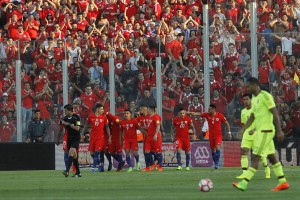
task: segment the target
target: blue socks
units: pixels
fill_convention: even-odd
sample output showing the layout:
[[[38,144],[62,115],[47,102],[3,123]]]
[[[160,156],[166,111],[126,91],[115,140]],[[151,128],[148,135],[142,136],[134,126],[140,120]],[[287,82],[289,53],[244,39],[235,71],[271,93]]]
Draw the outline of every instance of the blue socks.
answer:
[[[216,160],[217,165],[219,163],[220,155],[220,150],[216,150],[216,155],[215,153]]]
[[[182,153],[178,152],[177,151],[176,156],[178,164],[178,166],[182,166],[181,159],[181,154]]]
[[[99,152],[95,151],[97,152],[94,152],[93,166],[93,168],[97,168],[96,167],[99,163]]]
[[[216,152],[213,152],[212,150],[212,154],[213,162],[216,163]]]
[[[145,157],[146,167],[149,167],[153,162],[151,153],[145,153],[144,155]]]
[[[190,159],[190,153],[186,154],[186,167],[189,167]]]
[[[138,155],[134,155],[134,156],[136,160],[136,162],[139,162],[139,155],[137,154]]]
[[[158,163],[162,168],[163,162],[163,160],[162,153],[156,153],[156,157],[158,161]]]
[[[128,165],[128,167],[131,167],[131,160],[130,155],[126,155],[126,161]]]
[[[65,152],[64,155],[64,161],[66,169],[67,169],[69,161],[69,157],[68,153]]]

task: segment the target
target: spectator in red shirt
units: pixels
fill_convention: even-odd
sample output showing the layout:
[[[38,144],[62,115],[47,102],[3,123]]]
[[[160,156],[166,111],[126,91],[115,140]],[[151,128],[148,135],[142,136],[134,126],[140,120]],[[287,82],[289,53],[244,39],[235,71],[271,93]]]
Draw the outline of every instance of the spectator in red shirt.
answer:
[[[39,92],[43,90],[45,86],[46,85],[50,85],[49,77],[48,76],[45,69],[43,67],[40,72],[39,76],[36,76],[34,80],[35,90],[35,92]]]
[[[289,73],[288,72],[284,72],[283,75],[279,88],[279,91],[283,91],[282,92],[285,102],[289,105],[291,105],[291,103],[295,102],[298,96],[297,91],[297,85],[296,81],[291,78]]]
[[[261,85],[261,88],[267,91],[269,91],[270,87],[269,85],[270,79],[269,81],[270,73],[272,70],[270,66],[266,60],[262,60],[261,59],[260,64],[258,68],[258,71],[259,81]]]
[[[1,80],[2,84],[2,91],[3,93],[9,91],[12,85],[16,83],[15,82],[13,79],[12,74],[10,71],[6,71],[4,75],[4,78]]]
[[[80,95],[80,99],[82,100],[82,103],[85,108],[86,112],[85,111],[86,115],[86,116],[82,116],[84,117],[88,116],[87,115],[87,114],[92,112],[93,106],[95,105],[97,98],[97,97],[93,92],[92,87],[89,85],[88,84],[85,88],[85,93],[84,93]]]
[[[13,139],[16,132],[16,129],[12,123],[8,121],[8,119],[6,115],[4,115],[1,120],[0,127],[0,142],[12,142]]]
[[[37,38],[38,34],[39,26],[40,26],[40,22],[34,19],[34,18],[33,14],[29,14],[28,18],[24,23],[25,30],[29,35],[31,39],[31,40],[35,40]]]
[[[168,54],[171,58],[171,62],[175,64],[176,63],[179,61],[179,57],[180,57],[182,52],[184,49],[183,43],[182,42],[184,38],[184,34],[183,33],[179,33],[177,36],[177,39],[172,41],[170,44],[168,49],[166,49],[166,50]]]
[[[2,116],[7,115],[9,111],[10,111],[14,112],[15,110],[15,103],[16,102],[7,100],[9,99],[8,97],[8,93],[4,92],[6,93],[3,93],[2,97],[2,101],[0,103],[0,108],[1,114]]]
[[[21,130],[25,131],[26,130],[29,123],[32,117],[32,113],[33,103],[35,99],[35,94],[33,90],[32,90],[29,82],[25,82],[24,85],[24,89],[22,89],[21,95],[22,101],[22,105],[21,109],[22,115],[22,123],[23,129]]]
[[[166,90],[163,94],[162,99],[162,110],[163,114],[162,116],[164,120],[163,119],[163,124],[162,124],[166,133],[170,133],[170,131],[172,124],[172,120],[174,116],[174,113],[175,103],[174,99],[170,98],[169,94]]]
[[[8,31],[8,35],[14,40],[17,40],[18,27],[23,25],[21,21],[18,21],[18,16],[15,14],[14,13],[10,19],[9,19],[7,24],[4,27],[4,29]]]
[[[211,103],[217,106],[216,111],[224,115],[225,115],[227,103],[227,101],[225,97],[220,95],[220,94],[219,90],[213,90],[213,94],[212,96]]]
[[[225,85],[224,94],[223,92],[225,99],[226,97],[227,102],[229,103],[233,100],[235,91],[235,86],[233,80],[232,80],[233,78],[231,74],[227,74],[225,77]]]

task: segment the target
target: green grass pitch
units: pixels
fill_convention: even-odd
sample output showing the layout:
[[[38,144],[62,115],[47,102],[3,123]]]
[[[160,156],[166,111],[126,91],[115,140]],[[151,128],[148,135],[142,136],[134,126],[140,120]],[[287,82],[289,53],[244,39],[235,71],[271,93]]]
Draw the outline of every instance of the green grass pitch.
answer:
[[[241,173],[240,168],[222,168],[215,170],[208,168],[192,168],[191,171],[177,171],[171,168],[166,169],[162,172],[141,172],[135,171],[131,173],[124,171],[118,173],[114,171],[101,173],[98,172],[92,173],[86,170],[82,170],[83,178],[74,178],[70,177],[66,178],[62,175],[61,171],[20,171],[0,172],[0,200],[7,200],[17,199],[28,200],[48,200],[52,199],[63,200],[108,199],[115,200],[130,200],[143,199],[147,200],[160,199],[180,200],[199,199],[254,199],[258,200],[263,199],[276,199],[285,200],[299,199],[300,191],[300,167],[284,167],[285,174],[291,186],[289,190],[277,192],[269,191],[277,184],[277,180],[272,172],[272,178],[268,180],[264,178],[264,172],[261,168],[250,183],[247,191],[243,192],[236,189],[232,186],[232,182],[236,181],[235,177]],[[210,192],[202,192],[198,190],[198,183],[201,178],[209,178],[213,181],[214,187]]]

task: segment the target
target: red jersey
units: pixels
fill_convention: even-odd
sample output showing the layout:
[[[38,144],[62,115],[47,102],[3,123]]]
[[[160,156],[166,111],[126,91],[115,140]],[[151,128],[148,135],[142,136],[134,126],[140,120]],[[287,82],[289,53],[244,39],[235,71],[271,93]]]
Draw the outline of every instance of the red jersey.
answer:
[[[270,67],[267,63],[266,65],[262,66],[263,65],[259,66],[258,70],[259,80],[260,83],[268,83],[269,81]]]
[[[148,115],[144,116],[145,115],[141,115],[136,118],[136,119],[138,122],[140,127],[145,128],[143,129],[147,129],[149,125],[149,116]]]
[[[164,109],[164,108],[173,109],[174,109],[176,103],[174,102],[176,101],[170,98],[167,100],[162,100],[163,114],[163,119],[166,120],[171,120],[174,116],[174,112],[170,111],[172,112],[165,110]]]
[[[6,124],[2,124],[0,127],[0,141],[3,142],[7,142],[11,141],[12,135],[14,134],[15,130],[14,125],[7,122]]]
[[[139,129],[138,121],[136,119],[132,118],[128,120],[125,119],[120,122],[120,124],[122,128],[124,136],[124,140],[133,140],[137,141],[137,129]]]
[[[161,125],[161,117],[159,115],[155,114],[153,116],[149,116],[148,122],[149,121],[148,125],[148,129],[147,134],[148,132],[148,137],[154,136],[156,131],[156,127]]]
[[[184,49],[184,47],[182,43],[177,40],[173,40],[170,44],[171,52],[175,59],[179,59],[179,58],[181,55],[181,53]]]
[[[91,129],[90,136],[91,140],[94,139],[104,138],[104,131],[105,125],[107,125],[109,124],[108,120],[105,115],[101,115],[97,116],[93,113],[89,115],[87,120],[86,122],[87,124],[91,124]]]
[[[219,98],[211,98],[211,103],[216,105],[217,109],[215,110],[220,113],[225,114],[225,108],[227,105],[227,101],[225,97],[221,96],[217,97]]]
[[[92,112],[91,111],[97,99],[97,96],[93,93],[92,93],[89,95],[88,95],[85,93],[84,93],[80,95],[80,97],[84,105],[86,105],[88,108],[88,112]]]
[[[36,82],[35,89],[35,91],[38,92],[42,91],[44,87],[44,86],[47,82],[47,78],[46,76],[42,77],[40,76],[36,76],[35,79],[35,81],[40,80],[37,84]]]
[[[112,137],[112,141],[119,141],[120,137],[120,118],[117,116],[110,114],[112,113],[107,113],[106,115],[108,119],[109,123],[109,126]]]
[[[188,129],[189,131],[189,125],[193,124],[192,119],[188,116],[186,116],[182,118],[178,117],[175,117],[173,120],[173,125],[175,126],[176,134],[176,139],[179,138],[189,138],[189,134]]]
[[[32,108],[33,104],[33,98],[29,95],[22,99],[22,107],[24,108],[28,108],[26,109],[31,108]],[[23,88],[21,94],[22,96],[30,94],[33,96],[34,96],[34,92],[31,90],[32,91],[28,91],[24,89]]]
[[[206,118],[207,122],[208,120],[209,132],[210,133],[209,135],[210,137],[217,136],[222,136],[221,123],[223,122],[227,122],[226,118],[220,113],[216,112],[215,115],[212,115],[208,113],[203,113],[199,116]]]

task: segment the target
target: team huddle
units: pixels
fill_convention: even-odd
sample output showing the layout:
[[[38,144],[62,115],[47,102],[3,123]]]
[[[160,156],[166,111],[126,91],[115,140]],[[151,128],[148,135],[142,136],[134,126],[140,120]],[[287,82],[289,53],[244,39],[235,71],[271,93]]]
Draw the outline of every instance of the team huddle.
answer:
[[[117,171],[121,171],[125,163],[122,157],[122,151],[125,150],[126,156],[126,161],[129,167],[128,172],[133,171],[133,164],[131,161],[130,152],[132,151],[136,161],[136,169],[140,170],[140,165],[139,161],[137,133],[138,130],[143,133],[145,162],[146,162],[146,167],[140,171],[153,171],[156,167],[158,171],[163,171],[162,164],[162,138],[161,117],[155,113],[155,107],[150,107],[140,106],[140,115],[136,119],[132,117],[132,113],[127,109],[124,113],[124,119],[122,120],[118,117],[108,112],[104,113],[103,105],[99,104],[96,104],[94,113],[90,114],[82,131],[80,131],[80,119],[78,115],[74,114],[72,105],[65,105],[64,110],[66,115],[61,122],[61,132],[64,128],[65,133],[63,141],[63,147],[65,151],[65,161],[66,169],[63,174],[67,177],[71,166],[74,165],[76,169],[74,176],[80,177],[81,176],[78,164],[78,151],[81,134],[81,132],[85,132],[86,128],[90,126],[90,139],[89,150],[93,159],[93,166],[90,172],[95,172],[97,167],[99,172],[104,171],[104,156],[105,154],[109,162],[108,169],[109,172],[112,168],[111,156],[118,161],[118,166]],[[60,134],[59,134],[57,143],[59,143]],[[155,163],[153,157],[156,161]]]

